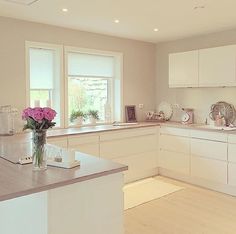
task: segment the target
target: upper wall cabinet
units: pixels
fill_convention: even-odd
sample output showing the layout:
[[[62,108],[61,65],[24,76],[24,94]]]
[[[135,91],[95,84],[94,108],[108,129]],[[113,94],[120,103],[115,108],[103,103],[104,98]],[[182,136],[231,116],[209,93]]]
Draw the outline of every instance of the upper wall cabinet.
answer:
[[[203,49],[195,51],[191,51],[182,53],[169,54],[169,87],[213,87],[232,86],[236,86],[236,45],[226,46],[213,48]]]
[[[170,54],[169,57],[169,87],[198,87],[198,51],[196,50],[194,51],[189,51],[187,52]]]
[[[208,87],[231,86],[236,86],[236,46],[232,45],[231,46],[227,46],[205,49],[199,50],[199,87]]]

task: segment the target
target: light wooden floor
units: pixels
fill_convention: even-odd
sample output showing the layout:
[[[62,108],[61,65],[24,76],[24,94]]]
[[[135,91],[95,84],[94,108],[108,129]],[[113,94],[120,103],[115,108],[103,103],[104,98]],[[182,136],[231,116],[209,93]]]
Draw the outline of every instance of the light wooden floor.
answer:
[[[125,234],[236,234],[236,197],[226,195],[216,192],[197,187],[173,180],[161,177],[161,180],[185,187],[185,189],[176,192],[134,208],[125,211]]]

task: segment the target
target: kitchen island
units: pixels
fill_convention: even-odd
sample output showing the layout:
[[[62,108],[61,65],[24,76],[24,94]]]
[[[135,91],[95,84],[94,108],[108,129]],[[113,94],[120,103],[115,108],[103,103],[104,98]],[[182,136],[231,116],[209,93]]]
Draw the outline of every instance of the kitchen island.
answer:
[[[0,233],[5,234],[75,234],[79,233],[86,234],[123,234],[123,193],[122,189],[123,185],[123,171],[127,170],[127,167],[107,160],[80,153],[77,157],[81,163],[80,167],[69,169],[49,167],[46,171],[38,172],[32,172],[32,165],[24,165],[14,164],[4,159],[0,159]]]

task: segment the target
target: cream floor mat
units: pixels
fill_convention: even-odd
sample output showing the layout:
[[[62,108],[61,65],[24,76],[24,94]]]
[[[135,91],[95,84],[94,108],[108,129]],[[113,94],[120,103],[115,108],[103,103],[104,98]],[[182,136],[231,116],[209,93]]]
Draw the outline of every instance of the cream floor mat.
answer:
[[[125,185],[123,189],[124,193],[124,209],[126,210],[137,206],[150,201],[180,190],[185,188],[168,183],[158,180],[158,177],[153,177],[155,178],[150,178],[139,181]]]

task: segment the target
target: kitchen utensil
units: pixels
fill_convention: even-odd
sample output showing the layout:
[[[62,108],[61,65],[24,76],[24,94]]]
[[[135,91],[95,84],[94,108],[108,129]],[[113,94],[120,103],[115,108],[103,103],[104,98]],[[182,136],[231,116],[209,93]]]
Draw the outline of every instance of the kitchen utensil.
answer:
[[[226,102],[222,101],[221,101],[214,104],[211,106],[211,110],[209,115],[212,120],[217,121],[219,118],[220,115],[222,119],[223,117],[225,121],[225,125],[228,126],[228,125],[233,123],[236,117],[236,112],[234,106]]]
[[[173,113],[173,108],[171,104],[167,102],[161,102],[158,107],[158,111],[159,115],[160,113],[162,114],[164,119],[167,120],[168,120],[172,117]]]

